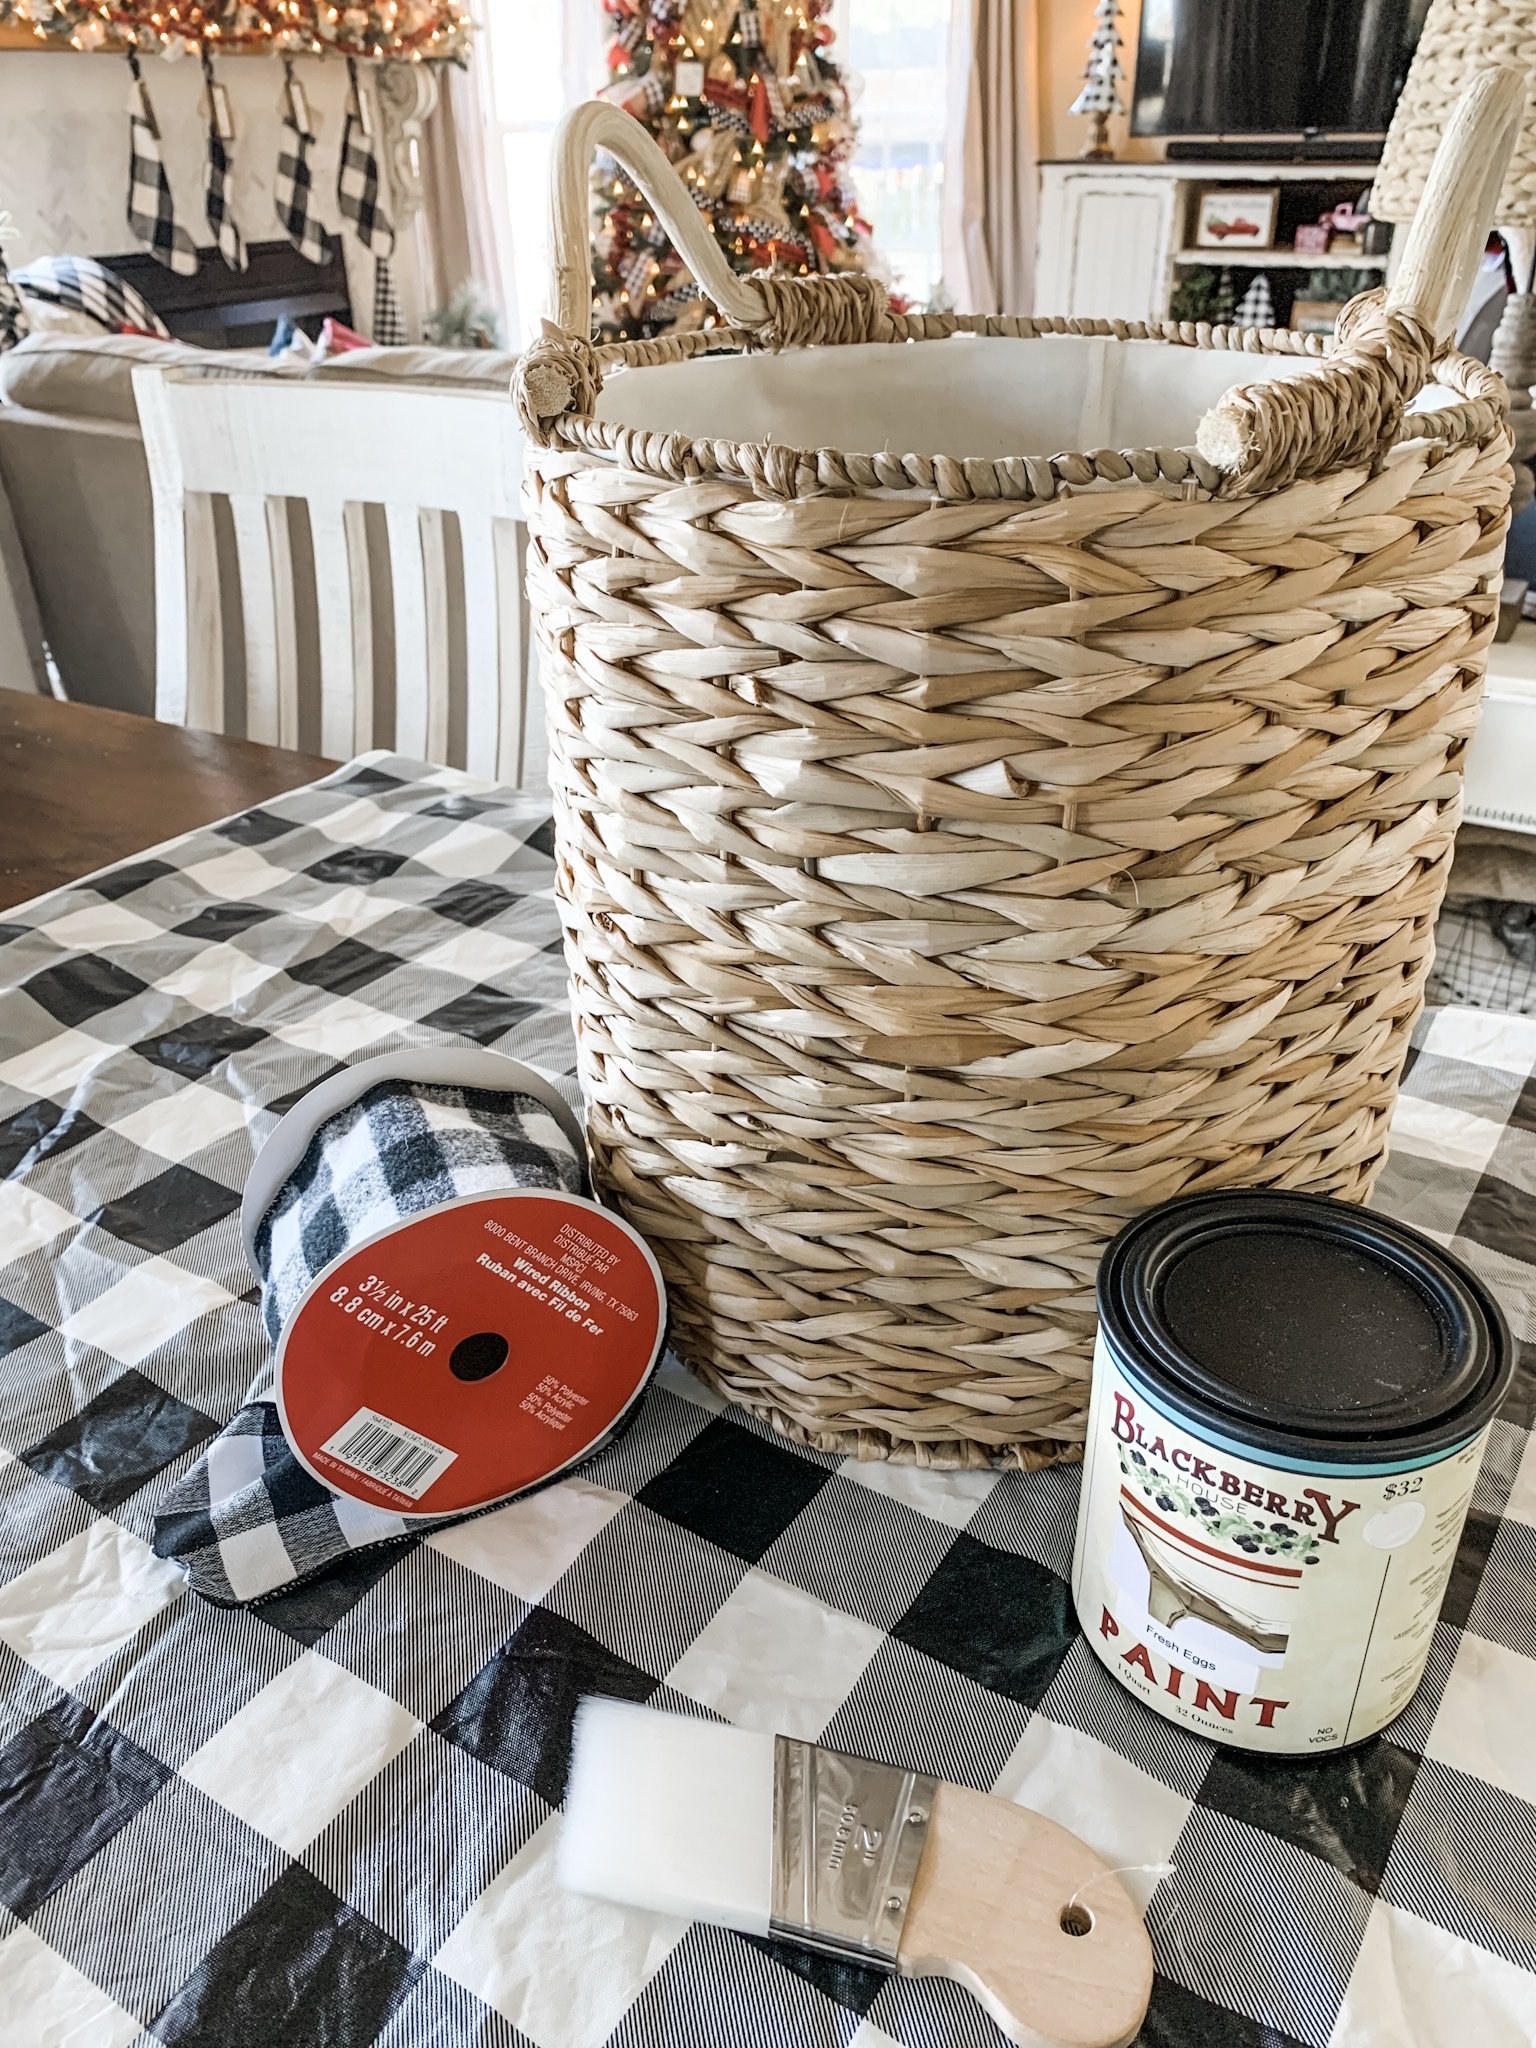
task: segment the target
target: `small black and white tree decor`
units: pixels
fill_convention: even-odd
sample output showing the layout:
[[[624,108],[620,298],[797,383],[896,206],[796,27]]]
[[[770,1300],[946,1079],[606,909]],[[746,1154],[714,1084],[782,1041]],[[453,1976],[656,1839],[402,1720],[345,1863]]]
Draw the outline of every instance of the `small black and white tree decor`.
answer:
[[[1275,324],[1275,310],[1271,286],[1267,275],[1261,272],[1255,275],[1237,306],[1233,318],[1236,325],[1249,328],[1269,328]]]
[[[1095,25],[1083,74],[1084,86],[1068,111],[1074,115],[1091,116],[1093,124],[1083,155],[1086,159],[1105,159],[1114,156],[1108,137],[1108,116],[1125,111],[1117,88],[1126,75],[1121,60],[1121,41],[1118,25],[1120,10],[1119,0],[1099,0],[1095,12]]]

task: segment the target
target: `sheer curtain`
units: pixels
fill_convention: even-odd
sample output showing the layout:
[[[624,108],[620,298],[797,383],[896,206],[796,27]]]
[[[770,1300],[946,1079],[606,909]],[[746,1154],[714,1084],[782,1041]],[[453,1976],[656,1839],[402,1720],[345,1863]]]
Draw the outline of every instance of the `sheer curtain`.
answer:
[[[1032,310],[1038,158],[1038,62],[1036,0],[953,0],[943,225],[943,271],[957,310],[981,313],[1027,313]]]
[[[849,70],[859,131],[852,167],[861,210],[874,226],[876,252],[893,288],[920,307],[948,291],[942,275],[941,224],[944,182],[949,30],[952,0],[840,0],[833,18],[837,38],[833,53]]]
[[[474,55],[468,69],[451,71],[428,141],[444,297],[458,281],[473,280],[498,309],[505,346],[518,348],[537,327],[548,286],[547,197],[549,145],[555,126],[566,107],[589,96],[604,80],[605,16],[598,0],[480,0]]]

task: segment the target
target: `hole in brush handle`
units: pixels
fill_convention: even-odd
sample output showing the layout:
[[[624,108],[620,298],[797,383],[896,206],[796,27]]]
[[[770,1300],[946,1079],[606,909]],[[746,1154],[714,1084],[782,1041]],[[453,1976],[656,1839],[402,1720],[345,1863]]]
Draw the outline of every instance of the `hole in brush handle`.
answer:
[[[1082,1937],[1091,1933],[1094,1923],[1093,1915],[1086,1907],[1073,1901],[1063,1908],[1059,1917],[1059,1924],[1063,1932],[1073,1937]]]

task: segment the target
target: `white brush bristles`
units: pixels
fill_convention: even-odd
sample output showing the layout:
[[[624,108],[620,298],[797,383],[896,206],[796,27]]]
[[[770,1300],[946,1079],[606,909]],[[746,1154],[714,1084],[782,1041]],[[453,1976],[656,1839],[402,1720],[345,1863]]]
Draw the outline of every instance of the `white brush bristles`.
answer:
[[[578,1708],[559,1855],[560,1880],[570,1890],[755,1934],[767,1934],[771,1912],[774,1760],[774,1736],[590,1696]]]

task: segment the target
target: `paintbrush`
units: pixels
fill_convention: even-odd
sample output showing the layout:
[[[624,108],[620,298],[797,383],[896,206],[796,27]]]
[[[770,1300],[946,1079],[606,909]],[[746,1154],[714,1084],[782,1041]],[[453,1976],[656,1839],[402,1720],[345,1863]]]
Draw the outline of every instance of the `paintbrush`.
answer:
[[[814,1744],[590,1697],[579,1707],[559,1859],[560,1879],[572,1891],[787,1941],[849,1961],[912,1975],[950,1977],[969,1989],[1008,2039],[1024,2048],[1123,2048],[1137,2033],[1151,1993],[1152,1955],[1142,1917],[1117,1876],[1078,1836],[1024,1807],[917,1772],[849,1757]]]

